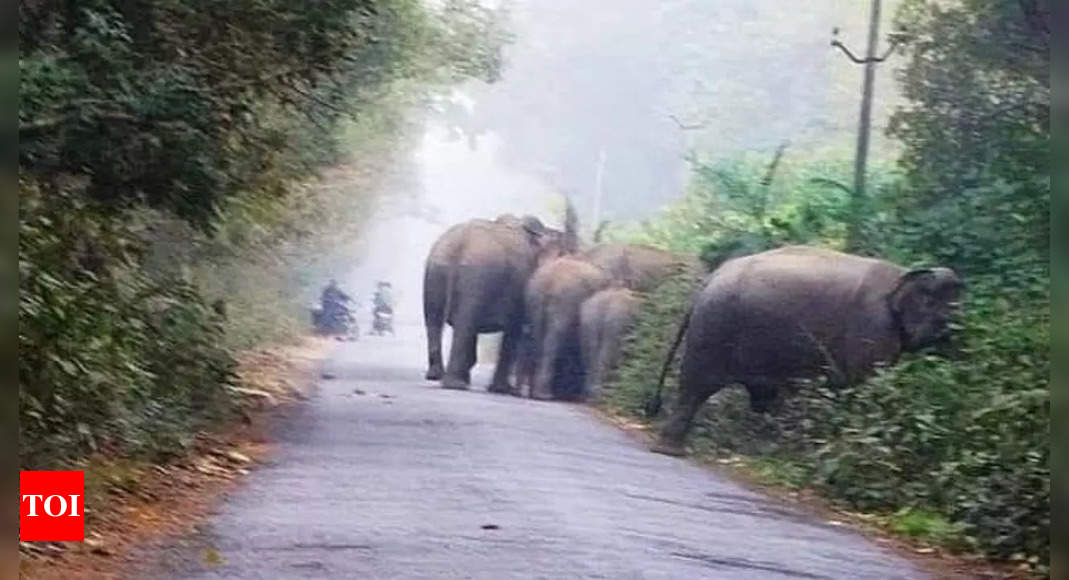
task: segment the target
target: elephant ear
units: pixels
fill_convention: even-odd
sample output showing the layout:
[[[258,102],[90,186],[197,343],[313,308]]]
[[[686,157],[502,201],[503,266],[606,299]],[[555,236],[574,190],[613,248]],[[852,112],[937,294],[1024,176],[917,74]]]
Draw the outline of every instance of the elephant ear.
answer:
[[[911,270],[902,276],[888,298],[888,302],[892,312],[900,317],[908,307],[908,304],[920,295],[925,294],[934,299],[950,299],[964,288],[964,284],[952,269],[939,267],[941,268],[924,268]]]
[[[522,220],[522,227],[527,233],[535,237],[540,237],[544,235],[546,230],[545,226],[538,218],[531,216],[524,216]]]
[[[934,268],[910,271],[904,274],[888,297],[888,304],[897,325],[905,350],[915,350],[935,343],[946,337],[951,314],[956,308],[956,303],[964,286],[961,280],[952,270],[945,268]]]
[[[902,275],[888,297],[888,303],[892,312],[897,316],[901,316],[905,310],[909,301],[923,288],[922,283],[926,278],[930,278],[934,272],[929,268],[922,268],[909,271]]]

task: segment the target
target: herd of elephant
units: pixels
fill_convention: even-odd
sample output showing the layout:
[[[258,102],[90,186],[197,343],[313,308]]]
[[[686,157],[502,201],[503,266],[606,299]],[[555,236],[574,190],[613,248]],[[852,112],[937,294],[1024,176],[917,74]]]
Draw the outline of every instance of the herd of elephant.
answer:
[[[446,389],[468,389],[480,333],[503,334],[489,391],[539,399],[582,399],[598,392],[607,373],[617,364],[622,341],[632,324],[642,295],[673,274],[687,271],[706,276],[670,347],[651,408],[659,410],[661,386],[679,345],[683,344],[678,400],[652,451],[681,456],[686,436],[701,405],[720,388],[738,383],[748,390],[752,409],[764,412],[791,380],[823,376],[839,387],[861,381],[879,365],[893,363],[902,352],[920,349],[945,340],[964,284],[954,271],[941,267],[910,269],[885,261],[809,246],[790,246],[727,260],[708,275],[699,259],[641,245],[605,243],[582,248],[577,232],[577,219],[570,205],[563,230],[548,228],[536,217],[505,214],[493,220],[477,219],[453,226],[436,241],[426,261],[423,298],[428,351],[427,379],[437,381]],[[448,363],[443,365],[442,332],[446,323],[453,329]]]

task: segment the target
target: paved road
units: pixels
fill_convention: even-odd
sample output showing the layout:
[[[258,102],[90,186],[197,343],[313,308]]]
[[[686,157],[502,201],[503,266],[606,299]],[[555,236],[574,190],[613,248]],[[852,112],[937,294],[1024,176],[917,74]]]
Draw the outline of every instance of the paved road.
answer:
[[[422,380],[420,331],[411,327],[399,338],[368,338],[342,345],[326,368],[338,378],[322,381],[315,396],[280,428],[280,449],[271,463],[255,471],[197,536],[179,541],[149,556],[159,563],[159,578],[560,579],[818,578],[877,579],[925,577],[917,568],[856,535],[805,516],[682,460],[649,453],[638,443],[577,405],[539,402],[479,392],[444,391]],[[204,563],[207,546],[217,549],[222,563]],[[487,368],[476,379],[486,381]]]

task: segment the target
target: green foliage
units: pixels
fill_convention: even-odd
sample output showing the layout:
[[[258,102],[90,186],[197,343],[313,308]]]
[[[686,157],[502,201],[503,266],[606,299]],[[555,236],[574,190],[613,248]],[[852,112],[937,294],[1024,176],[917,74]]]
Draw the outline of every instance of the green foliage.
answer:
[[[794,387],[772,416],[751,412],[746,391],[734,386],[721,392],[702,408],[692,433],[692,445],[699,453],[736,454],[757,458],[749,464],[770,481],[786,485],[814,487],[852,508],[879,513],[915,513],[914,522],[907,518],[894,524],[939,543],[978,549],[1005,560],[1021,553],[1045,563],[1049,558],[1050,493],[1049,448],[1049,316],[1044,310],[1027,310],[979,282],[966,302],[958,353],[950,360],[925,354],[912,355],[860,386],[834,391],[816,382]],[[615,411],[639,417],[683,313],[689,304],[695,282],[676,278],[655,290],[641,308],[636,329],[626,342],[617,382],[606,391],[606,406]],[[676,383],[672,376],[665,386],[671,402]]]
[[[24,466],[36,466],[71,460],[93,450],[154,455],[180,452],[199,429],[207,428],[230,407],[231,350],[294,337],[307,327],[307,289],[324,270],[352,259],[352,242],[370,211],[381,178],[418,129],[410,114],[451,84],[472,77],[491,80],[499,75],[503,12],[469,0],[450,0],[430,6],[416,0],[331,0],[326,2],[162,0],[81,0],[59,3],[30,0],[19,5],[20,58],[19,169],[24,179],[20,213],[20,400]],[[334,167],[327,183],[313,179],[325,167]]]
[[[1041,574],[1050,560],[1050,326],[1049,4],[1042,0],[962,0],[956,2],[906,1],[897,19],[913,39],[900,80],[909,103],[895,114],[890,131],[905,145],[899,174],[878,170],[861,216],[862,251],[906,265],[937,264],[954,267],[968,285],[955,351],[948,358],[922,353],[907,356],[863,384],[833,392],[817,381],[793,386],[775,414],[759,415],[749,411],[745,390],[727,388],[705,406],[694,425],[693,444],[700,452],[741,454],[774,481],[814,487],[852,508],[887,514],[892,527],[905,534],[976,549],[1003,560],[1026,560]],[[813,163],[772,173],[751,162],[728,165],[695,165],[692,189],[683,201],[640,230],[619,235],[704,255],[714,265],[729,257],[795,242],[840,247],[848,221],[843,165]],[[677,326],[688,299],[667,289],[652,296],[638,316],[642,323],[626,347],[618,385],[610,393],[610,405],[622,412],[634,412],[664,356],[665,334]]]
[[[135,236],[121,221],[94,211],[75,193],[68,190],[43,191],[31,182],[23,182],[20,209],[19,255],[20,283],[19,319],[21,448],[24,468],[43,467],[96,450],[115,450],[127,453],[164,454],[181,451],[195,431],[226,410],[233,362],[227,351],[218,346],[222,331],[219,321],[191,288],[179,282],[160,284],[137,271]]]
[[[966,191],[932,209],[895,208],[900,184],[889,183],[876,191],[885,192],[865,225],[878,243],[872,250],[904,263],[950,263],[964,273],[969,286],[956,349],[950,359],[924,354],[910,356],[861,385],[835,392],[816,382],[786,387],[789,395],[772,416],[752,413],[744,389],[726,388],[703,407],[692,432],[692,444],[698,452],[741,454],[772,482],[813,487],[855,509],[891,514],[893,527],[949,545],[969,547],[1006,560],[1023,554],[1041,565],[1049,560],[1050,491],[1049,454],[1049,274],[1029,219],[1015,219],[1014,213],[1042,209],[1041,201],[1000,184]],[[697,284],[676,278],[652,292],[639,311],[636,329],[626,342],[617,384],[607,391],[607,407],[638,417]],[[643,233],[686,232],[668,240],[682,246],[682,235],[693,235],[692,250],[704,244],[754,251],[789,242],[833,243],[843,231],[831,212],[822,215],[828,222],[816,236],[799,227],[777,229],[754,217],[768,212],[760,199],[735,215],[703,216],[673,208]],[[778,195],[799,207],[822,204],[824,192],[787,173],[783,181],[802,185],[801,189]],[[752,196],[758,173],[754,169],[749,178],[732,176],[733,191]],[[710,202],[709,190],[695,189],[681,205]],[[783,203],[771,206],[776,215],[790,215]],[[676,379],[670,376],[666,388],[670,402]],[[769,232],[793,232],[778,239]]]
[[[624,358],[628,361],[616,370],[615,379],[607,385],[601,402],[616,412],[638,416],[643,412],[651,394],[650,386],[661,373],[667,354],[667,346],[673,343],[679,331],[678,321],[683,320],[695,291],[700,287],[701,279],[694,272],[682,271],[670,277],[642,297],[642,306],[636,314],[632,331],[624,337],[622,347],[627,354]],[[678,371],[678,364],[672,364],[666,379],[666,385],[674,385]]]
[[[894,114],[889,131],[906,145],[902,161],[912,180],[911,197],[918,203],[937,201],[960,191],[1001,180],[1023,186],[1041,176],[1049,176],[1050,74],[1050,33],[1052,22],[1050,2],[1046,0],[960,0],[949,2],[906,0],[897,16],[897,24],[913,38],[907,45],[908,58],[899,80],[909,104]],[[1028,214],[1027,219],[1041,219]]]
[[[909,537],[930,539],[938,543],[950,542],[961,533],[959,529],[937,513],[911,508],[904,508],[892,515],[890,523],[891,528],[898,533]]]
[[[619,229],[613,234],[619,239],[635,240],[678,251],[700,255],[709,266],[715,266],[729,258],[789,244],[813,243],[833,247],[841,247],[845,239],[850,189],[843,184],[849,174],[849,166],[842,162],[823,160],[793,161],[790,149],[769,160],[753,156],[737,161],[693,161],[693,175],[687,196],[664,211],[658,219],[643,223],[640,227]],[[899,186],[895,173],[878,165],[872,171],[870,186],[880,199],[890,198]],[[868,206],[864,229],[871,230],[887,219],[889,208]]]
[[[1018,552],[1049,559],[1048,531],[1050,514],[1048,353],[1049,319],[1040,312],[1021,313],[1018,306],[982,295],[968,300],[960,355],[951,361],[924,355],[910,357],[863,385],[832,394],[824,416],[812,417],[819,430],[792,434],[812,446],[803,450],[814,466],[813,483],[828,490],[831,495],[863,509],[886,511],[901,505],[935,510],[955,523],[975,546],[1004,559]]]

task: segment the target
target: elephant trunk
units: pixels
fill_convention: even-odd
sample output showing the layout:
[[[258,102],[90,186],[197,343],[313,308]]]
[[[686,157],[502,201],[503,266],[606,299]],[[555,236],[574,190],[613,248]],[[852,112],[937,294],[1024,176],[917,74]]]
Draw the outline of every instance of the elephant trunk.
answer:
[[[668,372],[674,360],[676,352],[682,341],[688,328],[693,310],[693,304],[688,310],[682,322],[664,363],[660,374],[655,392],[647,401],[645,408],[645,413],[648,418],[652,418],[658,415],[662,407],[663,402],[662,397],[663,386]]]
[[[579,250],[579,236],[578,232],[579,224],[578,214],[570,197],[566,197],[566,203],[564,225],[564,245],[565,253],[570,254],[576,254]]]

